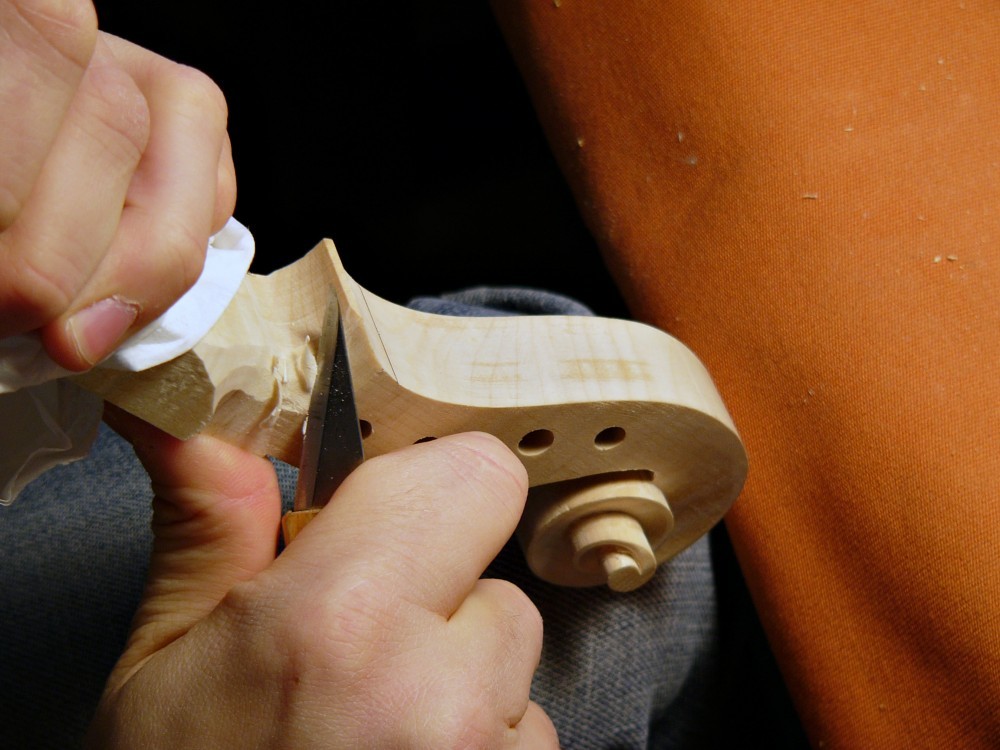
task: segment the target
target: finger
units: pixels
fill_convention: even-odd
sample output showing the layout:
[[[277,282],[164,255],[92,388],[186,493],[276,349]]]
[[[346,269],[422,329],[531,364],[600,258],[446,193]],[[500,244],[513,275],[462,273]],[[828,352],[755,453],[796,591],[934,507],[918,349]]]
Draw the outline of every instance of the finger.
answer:
[[[8,333],[34,329],[80,305],[78,297],[102,261],[116,233],[130,180],[144,150],[148,134],[148,113],[144,97],[126,72],[118,65],[107,46],[99,43],[31,196],[14,225],[3,236],[9,272],[0,281],[0,298],[8,300],[3,317]],[[113,345],[136,318],[137,305],[125,303],[104,310],[104,319],[89,314],[75,320],[69,332],[76,335],[60,343],[71,351],[57,358],[59,362],[77,370],[80,357],[89,362],[101,351]]]
[[[14,222],[32,189],[91,56],[97,33],[96,14],[90,0],[0,0],[0,99],[0,115],[3,119],[3,137],[0,142],[0,230],[6,229]]]
[[[559,741],[555,727],[551,720],[542,708],[536,703],[531,701],[521,721],[511,729],[507,736],[507,747],[513,750],[559,750]]]
[[[219,232],[233,215],[237,196],[237,185],[235,168],[232,153],[232,146],[229,134],[225,133],[222,151],[218,167],[218,179],[216,193],[216,203],[213,215],[211,230],[213,234]]]
[[[329,503],[278,560],[277,572],[287,568],[296,580],[307,578],[318,593],[334,594],[362,580],[375,580],[385,589],[387,598],[400,597],[447,617],[454,613],[487,565],[511,536],[523,509],[528,483],[523,466],[498,439],[482,433],[467,433],[417,445],[370,460],[348,477]]]
[[[134,330],[155,319],[196,281],[201,272],[216,210],[220,159],[225,141],[226,113],[225,99],[211,80],[194,69],[178,65],[124,41],[104,35],[117,60],[132,75],[148,104],[150,115],[150,138],[129,186],[117,233],[106,257],[80,293],[72,308],[46,327],[42,336],[53,359],[72,369],[85,369],[113,350],[122,336],[108,345],[110,336],[104,336],[97,351],[78,351],[72,342],[83,339],[72,316],[84,310],[84,320],[88,325],[96,302],[101,316],[111,307],[106,300],[121,299],[133,303],[138,312],[129,330]]]
[[[421,608],[422,618],[412,618],[395,609],[395,632],[380,655],[386,655],[393,684],[380,686],[380,705],[389,708],[385,716],[401,727],[416,730],[398,745],[440,747],[506,747],[517,734],[516,728],[528,712],[531,681],[541,653],[542,618],[530,600],[514,585],[500,580],[478,580],[456,612],[445,622]],[[434,617],[433,636],[424,632],[427,617]]]
[[[138,659],[181,635],[210,612],[234,585],[250,579],[273,562],[280,511],[280,496],[274,469],[266,459],[254,456],[214,438],[202,435],[183,442],[113,407],[106,408],[105,420],[131,443],[151,478],[155,495],[153,526],[155,539],[146,594],[134,621],[133,643]]]
[[[502,580],[487,579],[478,581],[472,591],[447,623],[453,639],[471,645],[476,655],[473,659],[485,661],[487,668],[479,672],[485,683],[478,688],[490,695],[489,705],[495,706],[508,726],[513,727],[521,721],[528,707],[531,682],[540,659],[542,646],[542,621],[539,612],[525,594],[513,584]]]
[[[221,170],[227,182],[235,181],[226,129],[228,110],[224,95],[212,80],[195,69],[174,63],[115,37],[107,37],[117,57],[133,74],[148,100],[154,124],[146,151],[130,187],[119,244],[130,249],[136,246],[134,240],[141,240],[145,251],[131,253],[138,258],[137,268],[151,281],[160,277],[154,266],[173,268],[179,263],[189,266],[188,282],[192,284],[200,272],[217,205]],[[149,300],[157,315],[186,289],[186,285],[174,287],[168,299]],[[235,198],[235,190],[223,197],[222,204],[227,209]]]

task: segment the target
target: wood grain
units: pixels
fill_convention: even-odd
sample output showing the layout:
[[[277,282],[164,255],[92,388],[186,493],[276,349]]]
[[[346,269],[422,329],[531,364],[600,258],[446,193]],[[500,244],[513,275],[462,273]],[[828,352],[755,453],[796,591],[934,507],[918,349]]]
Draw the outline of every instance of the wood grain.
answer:
[[[722,517],[741,489],[748,465],[741,441],[706,370],[690,350],[660,330],[630,321],[568,316],[461,318],[416,312],[385,301],[361,288],[344,271],[332,242],[324,241],[301,260],[266,277],[249,275],[230,307],[204,340],[182,357],[141,374],[97,370],[79,378],[85,387],[182,439],[203,431],[253,451],[296,464],[316,366],[316,345],[330,288],[338,294],[367,457],[423,440],[468,430],[483,430],[500,438],[525,464],[533,490],[520,533],[532,568],[543,577],[571,586],[606,582],[609,570],[634,569],[635,575],[618,574],[622,589],[653,574],[636,558],[648,554],[621,537],[622,519],[610,515],[605,545],[591,523],[584,534],[575,525],[595,514],[625,513],[638,518],[652,556],[660,563],[690,545]],[[581,564],[574,537],[620,562],[608,568]],[[653,495],[666,499],[656,521],[640,508]]]

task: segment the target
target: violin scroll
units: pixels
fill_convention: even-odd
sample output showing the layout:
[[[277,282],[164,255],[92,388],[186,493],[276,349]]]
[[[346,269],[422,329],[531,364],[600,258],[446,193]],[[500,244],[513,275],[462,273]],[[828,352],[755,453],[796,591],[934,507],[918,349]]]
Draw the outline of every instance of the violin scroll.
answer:
[[[332,242],[325,241],[296,263],[265,277],[250,274],[218,323],[193,350],[173,361],[141,373],[94,371],[80,378],[85,387],[182,439],[202,430],[257,453],[297,464],[303,426],[315,374],[316,348],[331,284],[338,295],[366,456],[374,456],[426,439],[469,430],[487,431],[505,442],[526,466],[531,491],[518,534],[531,567],[543,579],[569,586],[604,585],[625,591],[644,584],[662,562],[690,545],[720,519],[741,490],[747,467],[744,448],[708,373],[692,352],[664,332],[636,322],[573,316],[465,318],[426,314],[395,305],[366,291],[345,273]]]

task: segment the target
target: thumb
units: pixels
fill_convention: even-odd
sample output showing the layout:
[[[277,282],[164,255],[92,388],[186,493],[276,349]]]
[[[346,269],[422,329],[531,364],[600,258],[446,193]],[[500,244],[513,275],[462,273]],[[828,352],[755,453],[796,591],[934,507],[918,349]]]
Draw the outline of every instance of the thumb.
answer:
[[[146,590],[135,618],[127,652],[118,666],[127,674],[155,652],[185,634],[192,626],[210,613],[234,585],[252,578],[274,561],[280,512],[280,495],[273,466],[266,460],[209,436],[198,436],[183,442],[110,405],[104,415],[108,424],[131,443],[152,480],[154,542]]]

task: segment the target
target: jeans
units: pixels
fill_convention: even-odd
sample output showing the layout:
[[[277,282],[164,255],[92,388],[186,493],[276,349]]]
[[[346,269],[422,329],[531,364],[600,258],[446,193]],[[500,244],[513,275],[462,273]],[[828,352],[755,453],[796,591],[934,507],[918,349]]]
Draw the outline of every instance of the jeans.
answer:
[[[750,735],[747,721],[765,725],[764,732],[790,732],[787,743],[771,737],[771,747],[798,747],[797,727],[757,631],[756,621],[731,559],[720,562],[706,536],[660,569],[647,585],[627,595],[603,589],[566,589],[541,582],[528,571],[516,542],[509,542],[486,574],[507,579],[524,589],[542,613],[545,630],[542,660],[533,685],[533,695],[554,721],[566,750],[617,750],[731,746],[724,736],[735,727],[738,745]],[[0,595],[0,748],[70,748],[78,745],[109,673],[124,645],[130,620],[141,594],[151,539],[150,484],[129,445],[103,426],[97,443],[87,460],[53,470],[29,486],[15,505],[0,510],[0,544],[4,551]],[[481,290],[413,301],[413,308],[445,314],[587,313],[576,303],[541,291]],[[721,623],[715,589],[721,563],[741,605],[730,608],[727,623]],[[297,470],[276,461],[285,506],[289,508]],[[777,696],[778,713],[762,710],[754,692]],[[747,654],[758,654],[764,667],[747,669]]]

